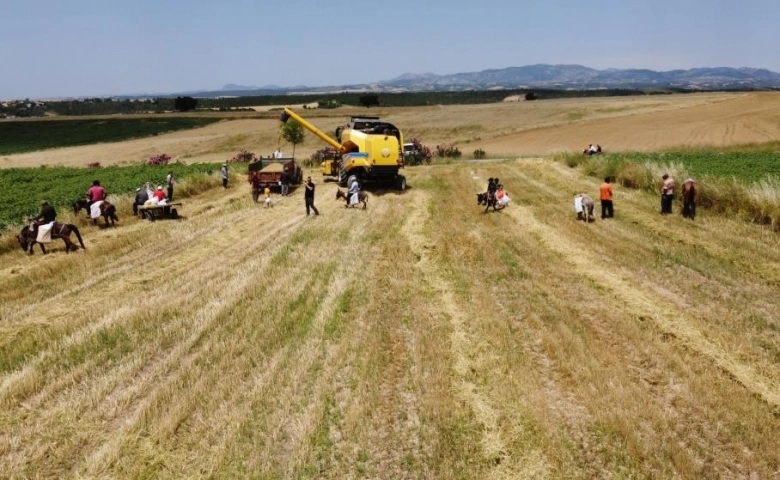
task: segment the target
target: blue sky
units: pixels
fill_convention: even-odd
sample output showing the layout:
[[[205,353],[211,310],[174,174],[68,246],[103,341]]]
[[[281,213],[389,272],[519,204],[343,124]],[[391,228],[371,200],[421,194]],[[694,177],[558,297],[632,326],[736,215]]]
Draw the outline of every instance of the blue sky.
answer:
[[[780,27],[780,0],[538,0],[485,0],[481,1],[441,0],[347,1],[279,0],[0,0],[0,66],[0,99],[159,93],[219,89],[228,83],[244,85],[319,86],[364,83],[391,79],[404,73],[448,74],[535,64],[578,64],[594,68],[646,68],[656,70],[718,66],[766,68],[780,73]]]

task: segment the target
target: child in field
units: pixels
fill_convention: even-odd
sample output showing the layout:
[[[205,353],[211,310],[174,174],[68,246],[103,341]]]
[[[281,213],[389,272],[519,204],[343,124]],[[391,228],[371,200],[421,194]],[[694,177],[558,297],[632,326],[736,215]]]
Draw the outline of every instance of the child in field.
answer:
[[[271,192],[270,188],[266,186],[264,190],[265,200],[265,204],[266,208],[269,207],[273,207],[273,201],[271,196]]]

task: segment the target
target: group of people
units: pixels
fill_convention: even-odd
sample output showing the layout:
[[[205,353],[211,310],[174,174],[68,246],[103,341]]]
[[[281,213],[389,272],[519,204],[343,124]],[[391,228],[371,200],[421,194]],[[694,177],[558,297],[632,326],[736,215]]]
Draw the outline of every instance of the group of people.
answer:
[[[696,211],[696,207],[699,197],[699,188],[695,181],[689,177],[683,182],[682,187],[681,197],[683,204],[682,215],[686,218],[695,219]],[[661,215],[673,214],[672,208],[675,191],[675,181],[667,172],[662,175],[663,182],[661,189]]]
[[[304,185],[304,197],[307,216],[313,211],[316,216],[320,213],[314,205],[314,194],[316,186],[309,175]],[[261,188],[260,178],[257,172],[251,172],[249,176],[249,181],[251,188],[252,196],[254,203],[260,203],[259,199]],[[281,196],[289,196],[290,175],[286,167],[280,176]],[[266,185],[262,191],[264,195],[264,202],[266,207],[272,207],[274,203],[273,200],[270,187]],[[352,184],[357,186],[357,181]]]
[[[494,203],[498,203],[504,205],[509,202],[509,198],[504,189],[504,187],[499,178],[489,177],[486,194],[486,202],[489,206]]]
[[[602,153],[602,149],[600,145],[596,144],[589,144],[589,145],[585,150],[584,148],[583,154],[588,155],[596,155]]]
[[[599,188],[599,198],[601,206],[601,218],[602,220],[614,217],[613,192],[610,177],[605,177],[603,182]],[[574,209],[578,220],[590,221],[594,217],[595,204],[590,196],[584,193],[576,193],[574,199]]]
[[[681,198],[683,203],[682,215],[686,218],[694,219],[696,214],[696,207],[699,197],[699,187],[692,178],[688,178],[683,182]],[[668,173],[664,173],[662,177],[661,196],[661,215],[673,214],[672,209],[675,193],[675,181]],[[601,219],[613,218],[614,214],[612,187],[610,181],[610,177],[606,177],[599,189],[599,197],[601,205]],[[574,209],[578,219],[587,221],[594,217],[595,205],[591,197],[584,193],[576,193],[574,199]]]
[[[162,185],[158,185],[155,189],[151,189],[151,185],[148,181],[144,187],[137,188],[133,205],[133,211],[134,215],[138,215],[138,207],[149,204],[155,205],[166,204],[173,201],[174,187],[175,179],[172,171],[167,174],[165,181],[167,186],[165,191]]]

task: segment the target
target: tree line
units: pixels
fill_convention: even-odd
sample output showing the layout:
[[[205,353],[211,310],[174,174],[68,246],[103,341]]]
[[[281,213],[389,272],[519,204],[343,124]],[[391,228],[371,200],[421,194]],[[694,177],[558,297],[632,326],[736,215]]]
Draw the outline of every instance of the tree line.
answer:
[[[227,111],[255,106],[268,106],[283,103],[317,103],[320,108],[334,108],[344,105],[363,106],[368,108],[376,106],[398,107],[413,106],[498,103],[510,96],[521,96],[527,100],[539,100],[561,98],[624,96],[678,93],[688,93],[692,90],[680,89],[640,90],[636,89],[572,90],[543,89],[508,89],[502,90],[444,91],[408,92],[393,93],[385,92],[369,92],[317,93],[297,95],[265,95],[222,98],[198,98],[190,96],[145,98],[89,98],[41,102],[21,101],[0,105],[0,116],[42,116],[48,113],[67,116],[179,112],[203,110],[218,110]]]

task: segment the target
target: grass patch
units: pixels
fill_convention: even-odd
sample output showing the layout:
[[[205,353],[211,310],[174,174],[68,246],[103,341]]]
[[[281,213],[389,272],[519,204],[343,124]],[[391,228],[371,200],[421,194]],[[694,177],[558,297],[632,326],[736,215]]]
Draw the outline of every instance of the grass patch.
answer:
[[[71,210],[74,201],[83,197],[94,180],[98,179],[111,195],[131,195],[146,182],[164,185],[166,174],[171,170],[177,179],[173,196],[178,200],[201,192],[218,184],[218,179],[213,174],[219,171],[219,164],[200,163],[189,165],[175,163],[161,166],[139,164],[134,166],[114,166],[96,169],[91,169],[64,167],[42,167],[34,169],[0,169],[0,184],[5,186],[0,193],[0,230],[12,225],[24,224],[26,218],[38,214],[41,200],[46,200],[60,212]],[[241,172],[233,173],[240,176]]]
[[[553,158],[573,168],[578,166],[586,175],[599,178],[611,177],[624,186],[654,193],[660,192],[662,173],[668,173],[678,182],[678,193],[683,179],[693,177],[701,188],[698,207],[720,213],[739,216],[753,223],[771,226],[773,230],[780,230],[780,154],[764,146],[755,148],[741,151],[731,150],[689,150],[678,152],[611,154],[591,157],[575,154],[561,154]]]

